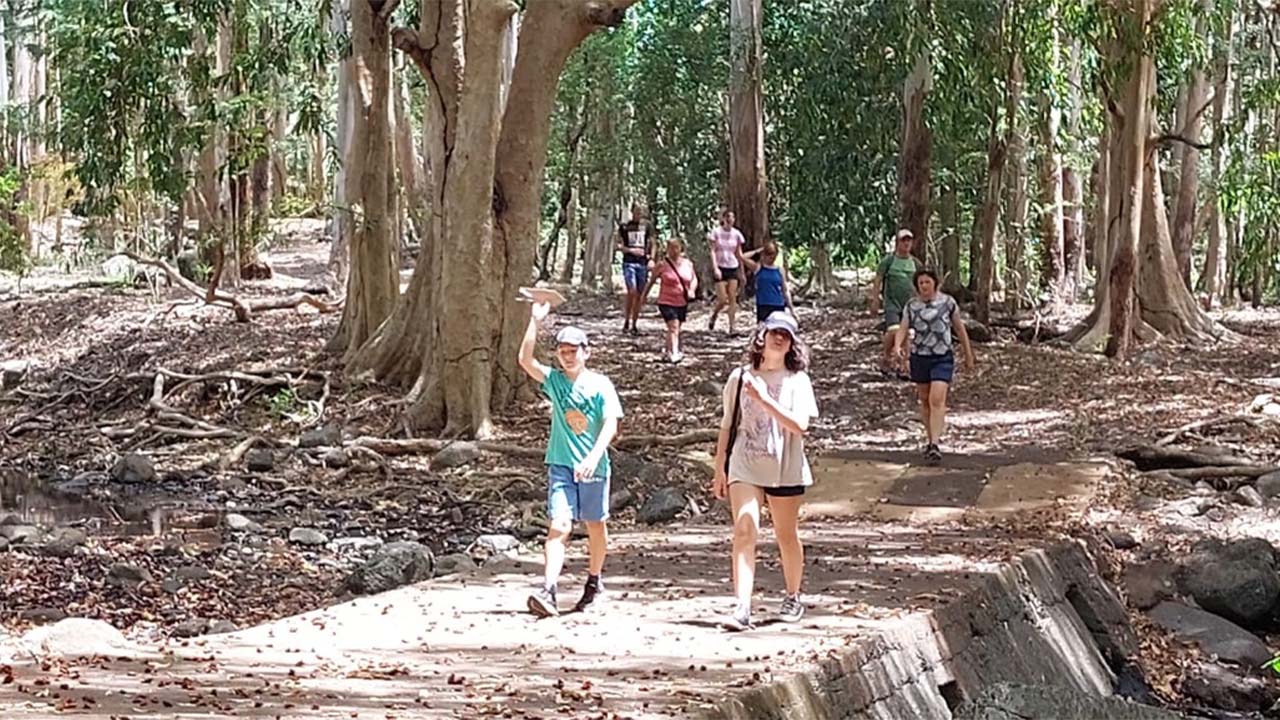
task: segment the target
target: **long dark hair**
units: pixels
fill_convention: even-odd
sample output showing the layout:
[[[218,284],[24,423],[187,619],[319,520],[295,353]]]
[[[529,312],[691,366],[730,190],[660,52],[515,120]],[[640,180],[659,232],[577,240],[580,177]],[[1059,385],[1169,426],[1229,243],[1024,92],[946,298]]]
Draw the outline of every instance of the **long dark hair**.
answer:
[[[791,335],[791,345],[785,356],[784,363],[787,370],[791,372],[799,372],[806,371],[810,364],[810,353],[808,347],[797,336]],[[758,370],[763,362],[767,332],[762,323],[753,333],[747,345],[746,359],[753,370]]]

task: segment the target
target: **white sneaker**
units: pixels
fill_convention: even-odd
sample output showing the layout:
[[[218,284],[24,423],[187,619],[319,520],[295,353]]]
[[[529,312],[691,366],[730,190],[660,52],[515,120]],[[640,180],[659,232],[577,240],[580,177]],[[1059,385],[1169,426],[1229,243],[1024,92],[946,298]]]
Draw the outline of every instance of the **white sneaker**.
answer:
[[[675,363],[681,362],[684,358],[684,354],[681,352],[675,352],[670,355],[670,362]]]

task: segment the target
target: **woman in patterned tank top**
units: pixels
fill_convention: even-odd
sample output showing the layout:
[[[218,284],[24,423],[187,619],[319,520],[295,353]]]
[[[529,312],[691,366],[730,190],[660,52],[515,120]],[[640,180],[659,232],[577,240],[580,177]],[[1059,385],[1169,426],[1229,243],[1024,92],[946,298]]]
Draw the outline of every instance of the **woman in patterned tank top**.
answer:
[[[942,455],[938,442],[944,429],[947,397],[954,370],[953,333],[959,338],[965,353],[965,369],[972,372],[975,360],[966,328],[955,299],[939,290],[939,278],[933,270],[917,270],[913,278],[916,294],[905,306],[895,341],[897,357],[906,359],[906,346],[909,332],[915,333],[911,337],[909,363],[911,381],[916,384],[922,420],[926,428],[927,440],[924,455],[931,462],[940,462]]]

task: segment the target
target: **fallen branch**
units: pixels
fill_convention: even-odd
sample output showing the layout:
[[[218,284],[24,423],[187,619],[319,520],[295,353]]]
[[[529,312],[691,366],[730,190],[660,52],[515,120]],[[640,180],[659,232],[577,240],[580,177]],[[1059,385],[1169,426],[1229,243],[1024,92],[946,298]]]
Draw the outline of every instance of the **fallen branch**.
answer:
[[[653,446],[659,446],[680,448],[692,444],[717,441],[719,433],[719,429],[700,429],[676,435],[667,436],[661,435],[644,435],[624,436],[615,441],[614,446],[620,449],[640,449]]]
[[[238,322],[250,322],[253,313],[283,309],[295,309],[303,305],[308,305],[315,308],[322,313],[334,312],[341,307],[341,303],[328,303],[306,293],[298,293],[282,298],[269,298],[250,300],[245,300],[214,287],[204,288],[185,277],[173,266],[162,260],[141,256],[131,252],[125,252],[121,254],[137,263],[157,268],[164,272],[173,284],[181,288],[210,305],[225,307],[233,311]]]
[[[1156,441],[1156,447],[1162,447],[1173,443],[1186,434],[1195,431],[1237,423],[1246,424],[1256,428],[1261,426],[1261,422],[1258,418],[1245,415],[1233,415],[1231,416],[1215,418],[1193,422],[1182,426]]]
[[[1203,480],[1234,477],[1257,478],[1275,472],[1280,472],[1280,466],[1234,465],[1226,466],[1212,466],[1172,469],[1166,471],[1172,476],[1189,480]]]
[[[1134,462],[1138,469],[1142,471],[1165,469],[1187,469],[1205,467],[1243,467],[1252,465],[1252,460],[1228,455],[1218,455],[1157,446],[1141,446],[1116,452],[1118,457]]]
[[[383,456],[390,456],[420,454],[434,454],[459,441],[424,438],[402,439],[391,439],[368,436],[361,436],[350,442],[347,447],[368,448]],[[478,441],[473,444],[479,450],[522,457],[542,459],[545,455],[545,450],[487,441]]]

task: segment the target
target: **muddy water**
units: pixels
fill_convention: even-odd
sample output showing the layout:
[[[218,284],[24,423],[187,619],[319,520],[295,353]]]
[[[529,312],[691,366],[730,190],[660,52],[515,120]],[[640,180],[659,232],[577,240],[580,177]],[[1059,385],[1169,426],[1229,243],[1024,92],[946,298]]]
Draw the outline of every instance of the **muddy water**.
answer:
[[[0,518],[16,516],[22,524],[46,527],[71,525],[80,526],[94,534],[117,535],[158,535],[168,530],[183,513],[172,501],[161,495],[149,493],[134,493],[116,496],[88,483],[76,480],[53,482],[21,474],[0,472]]]

